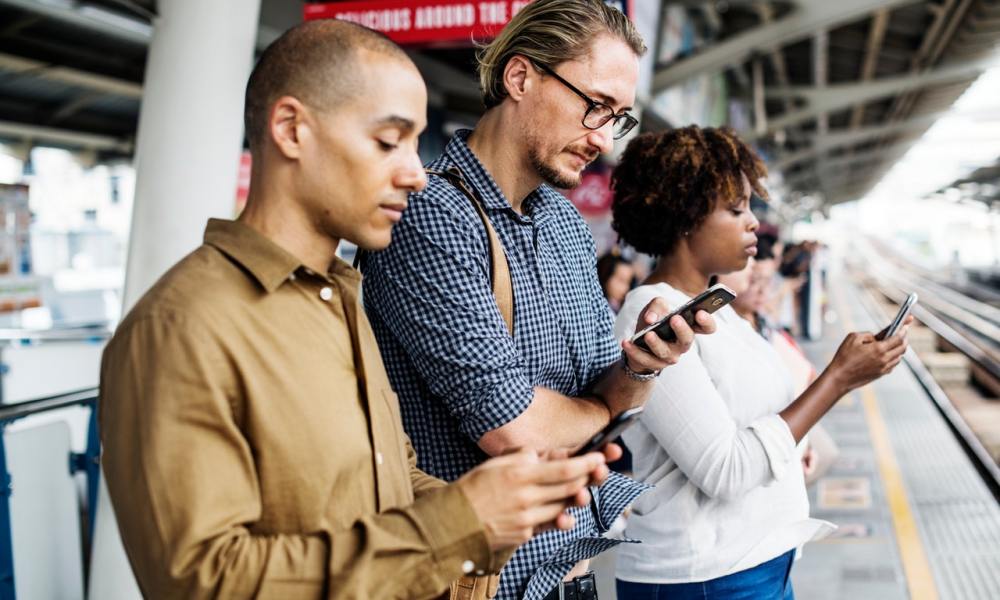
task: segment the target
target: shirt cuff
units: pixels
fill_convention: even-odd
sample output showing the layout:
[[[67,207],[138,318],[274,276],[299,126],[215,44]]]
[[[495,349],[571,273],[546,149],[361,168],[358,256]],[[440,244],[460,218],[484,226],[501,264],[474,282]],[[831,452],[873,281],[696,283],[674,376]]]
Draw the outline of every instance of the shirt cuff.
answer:
[[[436,562],[444,572],[456,572],[456,577],[461,574],[479,575],[488,572],[498,572],[502,564],[494,564],[502,557],[491,552],[484,527],[464,493],[456,485],[448,485],[426,492],[413,504],[413,514],[430,545]]]
[[[465,414],[460,416],[460,430],[476,443],[485,434],[501,427],[512,421],[526,411],[533,399],[534,393],[533,387],[524,376],[519,374],[499,382],[474,406]]]
[[[749,429],[754,433],[762,445],[768,460],[773,479],[777,481],[782,479],[788,471],[789,465],[794,461],[796,468],[800,468],[795,442],[787,423],[779,415],[770,415],[756,420],[749,425]]]
[[[637,497],[653,487],[652,485],[636,481],[619,473],[612,471],[605,482],[598,488],[591,487],[592,500],[597,508],[598,523],[596,525],[600,535],[606,533],[614,522]]]

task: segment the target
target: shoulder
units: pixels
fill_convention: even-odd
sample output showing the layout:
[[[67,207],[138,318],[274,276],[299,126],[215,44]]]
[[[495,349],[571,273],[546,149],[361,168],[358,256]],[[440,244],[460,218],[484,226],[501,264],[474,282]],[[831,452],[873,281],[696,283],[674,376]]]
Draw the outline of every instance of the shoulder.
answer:
[[[399,224],[394,228],[393,240],[399,237],[420,233],[430,238],[443,241],[456,234],[467,236],[482,228],[479,217],[467,196],[456,187],[442,177],[430,175],[427,180],[427,186],[421,191],[410,194],[407,207]]]
[[[229,320],[239,305],[245,303],[262,292],[255,280],[217,249],[208,245],[202,245],[173,266],[143,295],[118,326],[117,331],[123,333],[130,330],[138,324],[153,321],[161,321],[190,334],[202,336],[210,333],[214,325]]]

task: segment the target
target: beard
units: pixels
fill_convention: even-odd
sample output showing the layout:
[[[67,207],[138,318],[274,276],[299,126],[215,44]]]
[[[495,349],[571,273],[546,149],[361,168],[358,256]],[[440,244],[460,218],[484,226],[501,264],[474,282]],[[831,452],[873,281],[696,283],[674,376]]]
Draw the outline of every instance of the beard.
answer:
[[[580,185],[582,178],[580,173],[575,173],[571,175],[564,174],[543,159],[540,153],[538,144],[532,144],[528,157],[532,167],[544,182],[554,187],[562,189],[571,189]]]

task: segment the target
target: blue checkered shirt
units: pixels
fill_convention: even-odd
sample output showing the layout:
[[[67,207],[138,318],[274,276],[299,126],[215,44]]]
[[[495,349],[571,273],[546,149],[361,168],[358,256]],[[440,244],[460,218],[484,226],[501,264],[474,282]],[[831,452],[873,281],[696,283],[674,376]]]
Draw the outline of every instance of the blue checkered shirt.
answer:
[[[458,165],[468,183],[478,194],[508,257],[514,291],[514,335],[512,340],[491,292],[489,244],[484,226],[469,199],[447,181],[432,175],[425,190],[413,195],[387,250],[369,255],[362,261],[364,302],[392,384],[400,399],[404,425],[417,451],[420,468],[450,482],[488,458],[475,442],[483,435],[513,420],[528,408],[536,385],[570,396],[582,395],[619,356],[620,350],[613,336],[613,318],[596,278],[595,245],[587,225],[566,197],[544,184],[530,194],[523,203],[523,215],[516,213],[466,143],[470,131],[459,131],[439,159],[429,165],[437,170]],[[647,487],[614,473],[594,494],[597,519],[589,506],[572,510],[577,523],[574,530],[541,533],[519,549],[502,571],[498,599],[542,599],[578,561],[595,556],[621,542],[601,537],[614,520]]]

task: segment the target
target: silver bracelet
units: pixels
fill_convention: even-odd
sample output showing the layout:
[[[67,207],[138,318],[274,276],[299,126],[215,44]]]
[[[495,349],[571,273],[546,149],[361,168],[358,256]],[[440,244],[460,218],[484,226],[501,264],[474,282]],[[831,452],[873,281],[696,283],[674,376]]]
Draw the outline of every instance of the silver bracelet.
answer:
[[[622,368],[630,379],[641,382],[648,382],[656,379],[660,374],[662,370],[658,370],[648,373],[640,373],[633,370],[629,365],[626,353],[622,349],[621,360]]]

